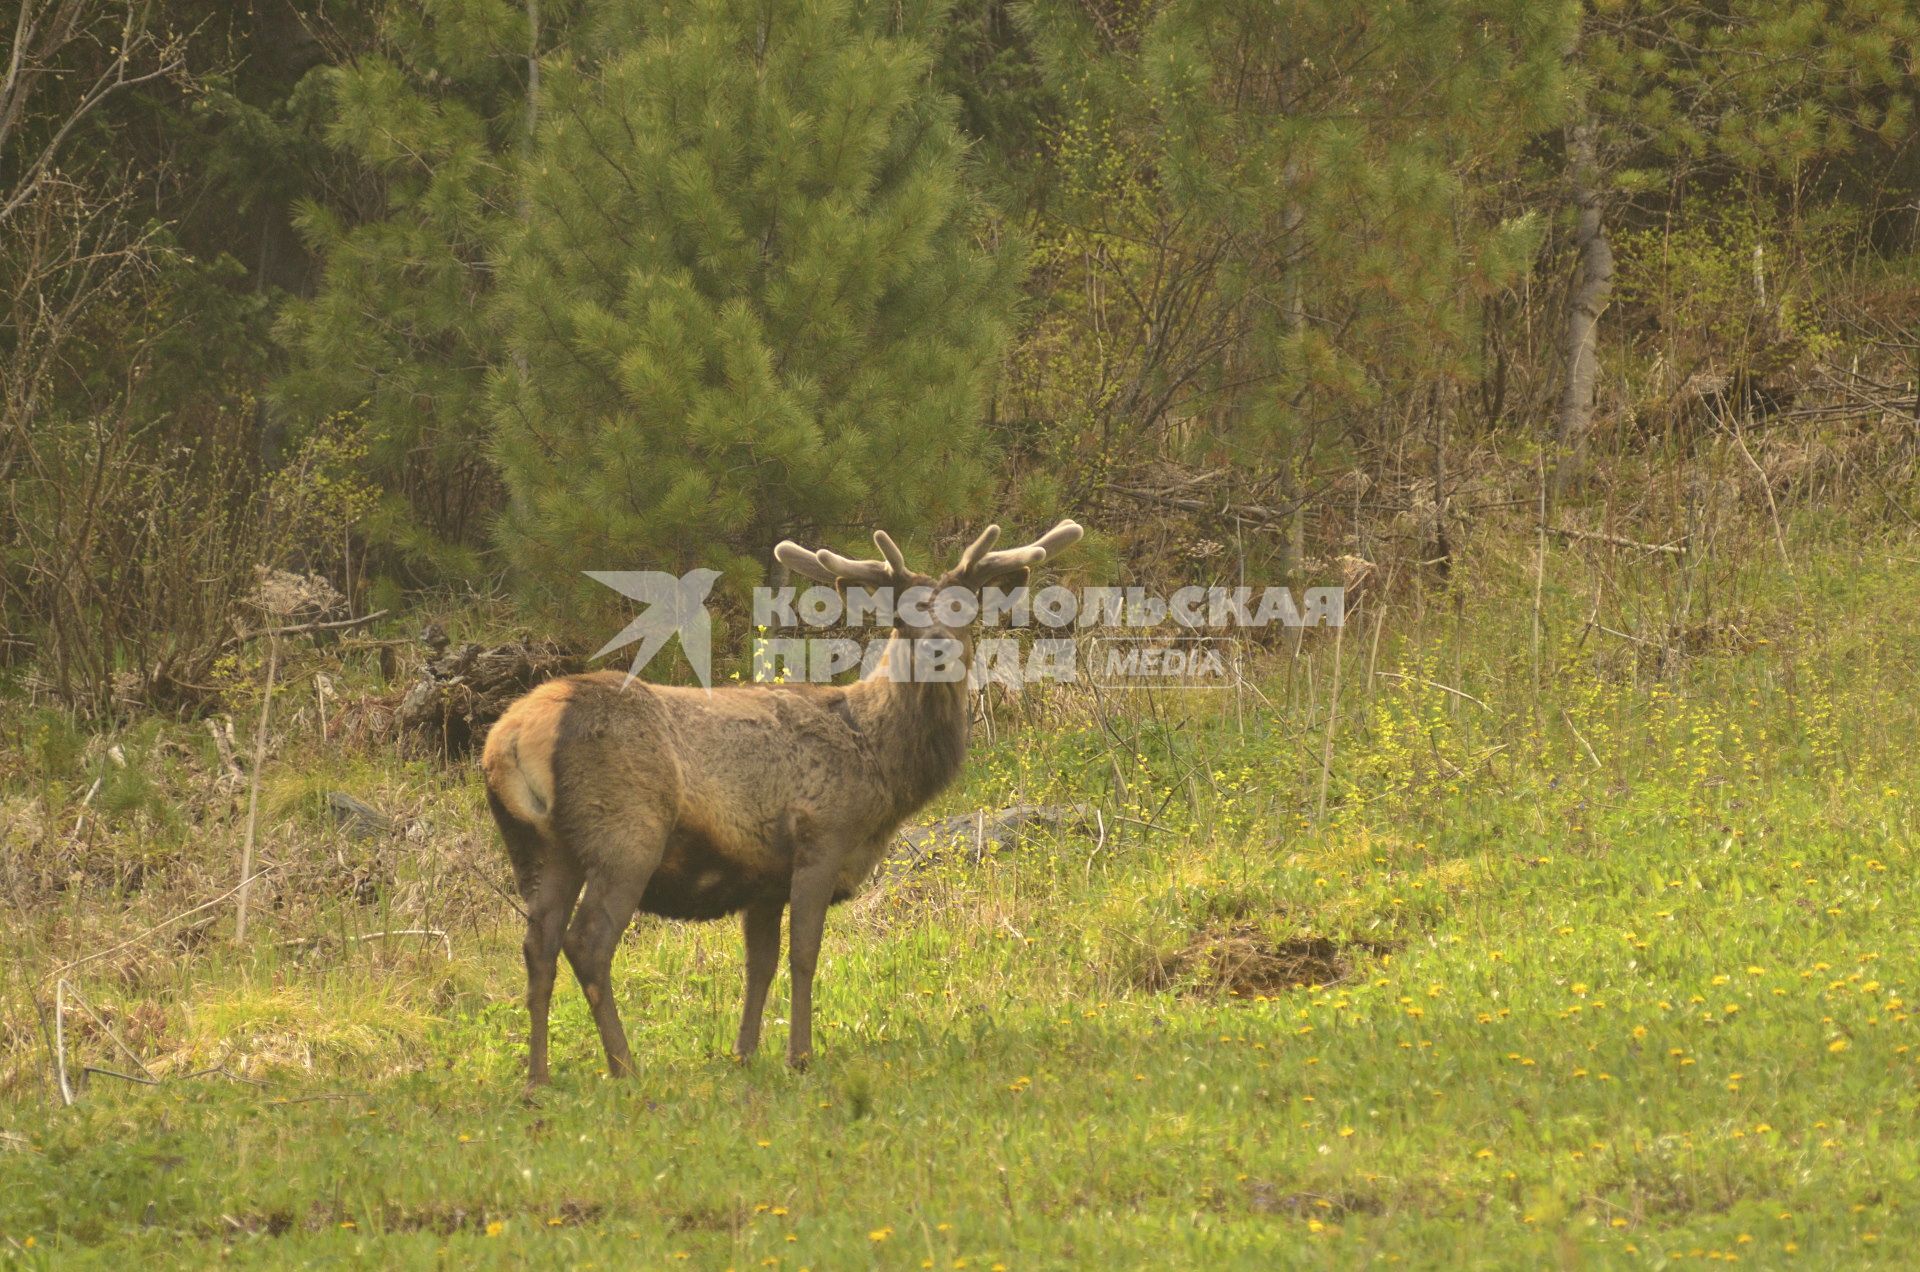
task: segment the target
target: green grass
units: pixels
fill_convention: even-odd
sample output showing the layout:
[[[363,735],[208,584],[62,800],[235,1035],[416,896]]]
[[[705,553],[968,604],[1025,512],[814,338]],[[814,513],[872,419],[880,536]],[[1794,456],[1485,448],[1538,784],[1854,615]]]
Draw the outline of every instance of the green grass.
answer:
[[[1377,655],[1369,623],[1349,630],[1325,819],[1316,818],[1333,649],[1321,640],[1242,704],[1197,694],[1094,707],[1069,693],[976,751],[966,784],[943,807],[1093,799],[1105,830],[1038,842],[979,869],[952,862],[831,917],[816,1014],[821,1060],[804,1076],[782,1068],[783,976],[766,1054],[744,1069],[726,1060],[742,974],[734,927],[643,924],[622,948],[615,981],[641,1072],[632,1083],[606,1081],[583,1003],[562,974],[552,1088],[522,1099],[519,935],[497,902],[454,913],[412,887],[444,852],[470,852],[496,874],[471,772],[392,764],[388,792],[433,822],[429,841],[400,848],[387,900],[267,913],[261,946],[242,955],[218,940],[162,962],[78,972],[78,986],[127,1028],[150,1016],[141,1050],[174,1073],[218,1061],[264,1085],[204,1077],[148,1088],[96,1077],[73,1109],[52,1107],[18,1064],[0,1139],[0,1256],[26,1266],[150,1263],[393,1266],[807,1267],[1314,1266],[1644,1266],[1735,1258],[1757,1266],[1903,1266],[1920,1231],[1920,1043],[1908,1000],[1920,992],[1913,803],[1920,640],[1905,604],[1920,576],[1902,557],[1854,547],[1811,560],[1788,588],[1759,566],[1719,579],[1717,608],[1677,663],[1582,627],[1592,593],[1574,557],[1555,557],[1536,692],[1526,562],[1489,560],[1464,612],[1396,610]],[[1319,988],[1223,991],[1205,954],[1331,940],[1345,973]],[[28,947],[45,965],[89,903],[66,898]],[[287,801],[290,840],[335,850],[304,795]],[[454,942],[337,939],[427,919]],[[82,1035],[89,1062],[116,1067],[104,1038]],[[326,760],[371,782],[365,758]],[[333,933],[317,948],[273,942]]]

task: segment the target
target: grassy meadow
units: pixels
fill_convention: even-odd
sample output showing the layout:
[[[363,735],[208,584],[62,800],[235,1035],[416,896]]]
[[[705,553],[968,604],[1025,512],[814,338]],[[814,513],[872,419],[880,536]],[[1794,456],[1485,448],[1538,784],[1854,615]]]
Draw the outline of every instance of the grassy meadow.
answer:
[[[1017,803],[1092,803],[1096,821],[973,866],[962,853],[835,910],[828,923],[811,1072],[784,1069],[784,970],[760,1058],[730,1061],[743,963],[735,924],[636,926],[614,975],[640,1076],[608,1081],[585,1007],[565,970],[555,1000],[554,1085],[523,1097],[520,932],[474,768],[397,757],[363,703],[378,697],[370,654],[287,649],[261,805],[263,879],[246,947],[233,944],[230,901],[122,944],[233,884],[245,799],[203,723],[148,723],[102,738],[16,696],[0,730],[9,916],[0,951],[0,1261],[12,1266],[692,1267],[696,1268],[1411,1267],[1905,1266],[1920,1231],[1920,1053],[1915,824],[1920,547],[1911,534],[1806,529],[1787,576],[1769,538],[1713,563],[1578,545],[1491,537],[1464,554],[1448,587],[1383,589],[1346,630],[1263,651],[1244,691],[1101,697],[1064,687],[998,707],[962,781],[927,816]],[[405,822],[391,834],[353,840],[325,812],[330,790],[350,791]],[[62,1004],[72,1107],[55,1095],[48,1034],[57,979],[85,1005]],[[258,667],[231,667],[242,762],[259,702]]]

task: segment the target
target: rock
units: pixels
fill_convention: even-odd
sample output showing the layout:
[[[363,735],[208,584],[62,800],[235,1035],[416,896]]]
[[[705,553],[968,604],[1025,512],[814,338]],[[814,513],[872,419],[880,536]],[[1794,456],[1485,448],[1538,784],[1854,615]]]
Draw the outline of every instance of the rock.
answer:
[[[977,864],[994,854],[1016,851],[1023,837],[1037,828],[1059,833],[1093,830],[1096,821],[1091,804],[1069,805],[1016,805],[998,810],[986,810],[947,817],[936,822],[903,830],[883,868],[884,877],[906,873],[930,863],[942,848],[958,848],[970,863]]]
[[[359,839],[375,838],[390,833],[394,825],[393,820],[370,805],[350,795],[338,791],[327,793],[326,802],[336,824],[342,827],[350,838]]]

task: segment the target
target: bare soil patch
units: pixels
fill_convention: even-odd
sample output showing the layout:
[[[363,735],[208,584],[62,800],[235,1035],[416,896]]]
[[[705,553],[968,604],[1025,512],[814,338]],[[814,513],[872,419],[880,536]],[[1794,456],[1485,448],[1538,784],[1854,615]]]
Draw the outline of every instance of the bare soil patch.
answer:
[[[1266,997],[1297,989],[1340,984],[1351,977],[1359,960],[1381,950],[1371,943],[1341,941],[1322,936],[1307,935],[1275,940],[1253,923],[1239,922],[1224,926],[1211,926],[1198,932],[1182,947],[1153,961],[1143,976],[1145,987],[1157,991],[1177,991],[1191,997]]]

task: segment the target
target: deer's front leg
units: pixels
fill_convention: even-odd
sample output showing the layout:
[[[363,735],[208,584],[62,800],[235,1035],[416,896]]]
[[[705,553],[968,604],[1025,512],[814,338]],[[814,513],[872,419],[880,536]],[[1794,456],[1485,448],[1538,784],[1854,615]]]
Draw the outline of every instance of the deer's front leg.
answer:
[[[743,920],[746,956],[746,985],[742,1019],[735,1050],[736,1056],[744,1061],[755,1052],[759,1044],[766,998],[777,966],[783,912],[786,900],[776,897],[755,902],[744,911]]]
[[[812,986],[823,935],[825,918],[837,874],[837,863],[828,853],[811,853],[798,858],[791,888],[791,922],[789,943],[792,1006],[787,1063],[798,1070],[806,1068],[812,1057],[811,1027]]]

